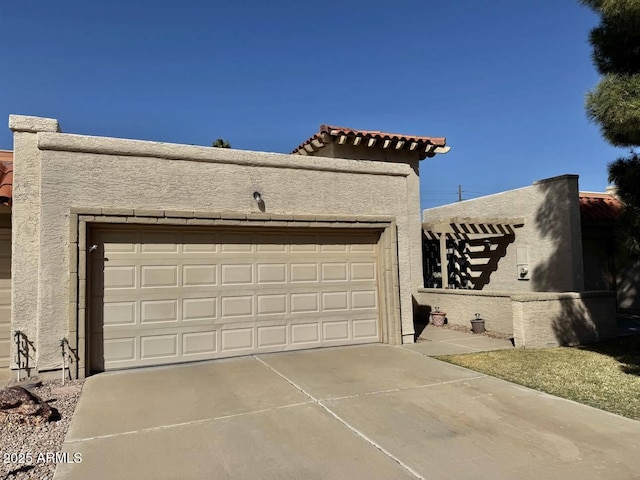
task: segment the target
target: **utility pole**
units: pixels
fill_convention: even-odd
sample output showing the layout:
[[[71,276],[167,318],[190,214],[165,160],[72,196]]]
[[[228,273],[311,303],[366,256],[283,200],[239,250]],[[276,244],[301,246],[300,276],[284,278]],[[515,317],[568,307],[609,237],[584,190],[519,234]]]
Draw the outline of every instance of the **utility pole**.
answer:
[[[458,185],[458,202],[461,202],[462,200],[462,186],[460,185]]]

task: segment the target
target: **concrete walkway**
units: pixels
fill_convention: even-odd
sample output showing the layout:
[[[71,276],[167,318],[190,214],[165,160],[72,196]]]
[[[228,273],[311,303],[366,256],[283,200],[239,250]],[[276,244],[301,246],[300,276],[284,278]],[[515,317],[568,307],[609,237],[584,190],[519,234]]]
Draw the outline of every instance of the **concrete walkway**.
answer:
[[[636,479],[640,468],[640,423],[438,361],[420,352],[421,345],[402,347],[371,345],[253,356],[200,364],[95,375],[87,380],[64,446],[65,452],[82,454],[82,462],[57,465],[56,480],[145,479],[361,479],[507,479],[573,478],[578,479]]]
[[[435,326],[431,325],[427,325],[421,332],[417,343],[412,345],[406,346],[421,353],[431,356],[455,354],[507,349],[512,349],[513,345],[510,340],[493,338],[480,334],[467,333]]]

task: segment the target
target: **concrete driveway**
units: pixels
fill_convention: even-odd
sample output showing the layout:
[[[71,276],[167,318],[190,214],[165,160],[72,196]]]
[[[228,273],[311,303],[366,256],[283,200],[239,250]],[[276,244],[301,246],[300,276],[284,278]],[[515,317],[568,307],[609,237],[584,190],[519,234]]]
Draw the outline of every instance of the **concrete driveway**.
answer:
[[[82,463],[58,465],[55,479],[337,479],[525,479],[558,478],[628,479],[640,477],[640,423],[537,392],[432,359],[420,351],[428,347],[418,344],[402,347],[378,345],[325,349],[245,357],[202,364],[141,370],[97,375],[87,380],[63,450],[82,454]]]

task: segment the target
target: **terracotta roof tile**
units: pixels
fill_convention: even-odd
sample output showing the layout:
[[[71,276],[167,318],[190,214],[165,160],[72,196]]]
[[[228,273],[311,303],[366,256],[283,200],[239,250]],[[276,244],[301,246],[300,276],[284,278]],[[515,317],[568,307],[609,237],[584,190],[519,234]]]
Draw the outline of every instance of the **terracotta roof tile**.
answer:
[[[385,132],[373,130],[358,130],[346,127],[333,126],[325,124],[321,125],[318,133],[308,139],[297,147],[291,153],[304,153],[305,147],[308,149],[313,145],[315,150],[322,147],[327,143],[346,138],[348,141],[353,142],[360,137],[360,144],[368,146],[370,140],[375,141],[373,145],[385,145],[385,141],[391,141],[385,148],[387,148],[392,142],[395,149],[401,141],[405,143],[400,148],[420,151],[420,158],[431,157],[438,153],[445,153],[450,149],[446,145],[446,138],[442,137],[415,136]]]
[[[622,209],[623,204],[618,198],[608,193],[580,192],[579,197],[581,217],[583,221],[613,221],[617,219]]]
[[[0,151],[0,204],[11,205],[13,177],[13,157],[12,152],[6,151]]]

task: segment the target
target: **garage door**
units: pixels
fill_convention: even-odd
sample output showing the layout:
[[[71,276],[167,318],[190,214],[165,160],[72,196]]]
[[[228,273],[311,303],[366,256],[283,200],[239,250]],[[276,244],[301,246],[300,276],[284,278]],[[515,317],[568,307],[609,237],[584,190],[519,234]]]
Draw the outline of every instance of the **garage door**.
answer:
[[[5,368],[9,366],[10,348],[11,308],[11,229],[0,228],[0,368]]]
[[[103,370],[175,363],[249,354],[330,346],[379,342],[379,327],[376,246],[379,235],[375,232],[250,229],[242,230],[209,230],[189,227],[167,229],[111,227],[93,230],[91,243],[97,246],[91,254],[91,278],[90,346],[92,370]]]

